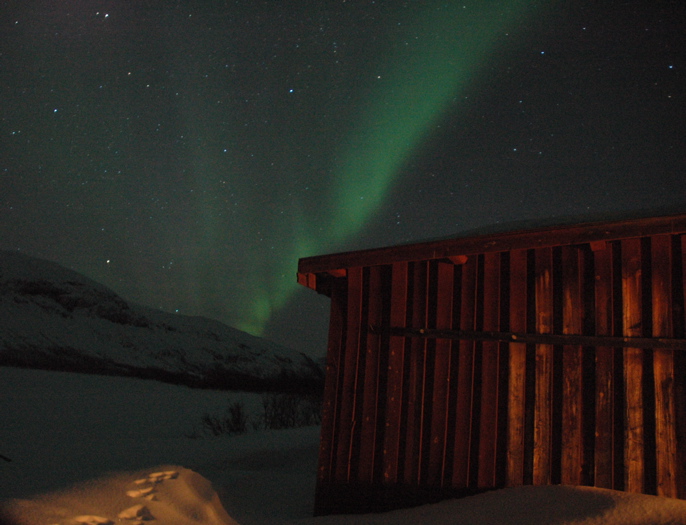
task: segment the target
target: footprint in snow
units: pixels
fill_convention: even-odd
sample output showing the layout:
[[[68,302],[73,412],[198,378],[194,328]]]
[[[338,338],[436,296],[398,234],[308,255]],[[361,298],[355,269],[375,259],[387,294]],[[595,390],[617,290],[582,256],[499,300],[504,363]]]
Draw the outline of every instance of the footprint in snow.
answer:
[[[149,474],[147,477],[133,481],[137,485],[151,484],[149,486],[126,491],[127,495],[132,498],[142,498],[151,501],[156,500],[155,493],[155,486],[167,480],[176,479],[179,475],[177,471],[163,471]],[[119,520],[127,520],[131,521],[131,525],[143,525],[144,522],[156,520],[146,505],[138,504],[121,511],[118,515]],[[93,515],[84,515],[73,518],[80,525],[114,525],[113,521],[107,518]]]
[[[179,476],[177,471],[163,471],[149,474],[146,478],[139,479],[134,482],[137,485],[151,484],[152,486],[145,487],[138,489],[125,492],[129,497],[136,498],[143,498],[152,501],[156,500],[154,487],[166,480],[175,479]],[[141,504],[137,504],[119,513],[118,518],[126,520],[132,520],[134,525],[141,525],[145,521],[151,521],[155,519],[149,509]]]
[[[132,498],[144,498],[150,500],[155,500],[154,487],[147,487],[142,489],[134,490],[130,490],[125,493]]]
[[[114,525],[113,521],[99,516],[89,515],[81,515],[83,516],[78,516],[73,519],[78,523],[84,525]]]
[[[156,484],[166,480],[172,479],[176,479],[179,475],[177,471],[164,471],[160,472],[157,472],[150,474],[145,478],[134,481],[137,484],[151,483]]]
[[[130,520],[135,520],[136,523],[141,523],[144,521],[150,521],[155,519],[148,508],[141,504],[138,505],[135,505],[119,513],[118,517],[121,519]]]

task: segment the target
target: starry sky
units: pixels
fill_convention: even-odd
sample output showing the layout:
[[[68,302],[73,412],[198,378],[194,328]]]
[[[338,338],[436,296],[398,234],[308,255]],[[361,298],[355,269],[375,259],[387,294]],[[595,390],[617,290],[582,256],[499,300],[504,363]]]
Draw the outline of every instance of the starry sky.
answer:
[[[445,237],[492,224],[639,212],[646,209],[686,207],[686,91],[686,4],[680,0],[594,1],[276,0],[2,0],[0,10],[0,247],[56,261],[103,283],[127,299],[172,312],[210,317],[313,355],[325,354],[329,300],[295,284],[299,257]]]

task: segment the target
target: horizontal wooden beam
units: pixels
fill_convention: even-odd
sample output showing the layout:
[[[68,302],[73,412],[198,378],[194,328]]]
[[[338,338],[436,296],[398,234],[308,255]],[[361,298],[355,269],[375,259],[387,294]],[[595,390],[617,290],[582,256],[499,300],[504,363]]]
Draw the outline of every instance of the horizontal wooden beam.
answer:
[[[686,339],[660,338],[634,337],[593,336],[577,334],[542,334],[482,331],[478,332],[436,329],[370,326],[370,332],[377,334],[387,334],[393,336],[433,338],[441,339],[489,341],[530,344],[569,345],[613,347],[648,348],[666,348],[682,350],[686,350]]]

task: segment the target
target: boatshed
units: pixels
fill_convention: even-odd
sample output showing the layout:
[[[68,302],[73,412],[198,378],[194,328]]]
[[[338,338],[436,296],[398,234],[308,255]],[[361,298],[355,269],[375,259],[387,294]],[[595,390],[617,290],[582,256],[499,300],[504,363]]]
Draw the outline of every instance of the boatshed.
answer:
[[[383,510],[509,486],[555,484],[584,485],[686,499],[686,341],[685,336],[686,214],[462,237],[300,259],[298,282],[331,298],[325,392],[315,508],[316,515]]]

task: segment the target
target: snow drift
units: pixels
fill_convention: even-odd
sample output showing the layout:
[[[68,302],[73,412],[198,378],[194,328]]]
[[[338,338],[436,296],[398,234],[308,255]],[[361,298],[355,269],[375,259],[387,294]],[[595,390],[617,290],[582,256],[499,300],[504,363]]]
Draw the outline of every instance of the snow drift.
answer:
[[[226,512],[210,482],[191,470],[178,467],[163,466],[163,470],[115,474],[105,478],[84,483],[65,490],[28,500],[14,500],[5,506],[0,520],[13,525],[31,525],[58,521],[64,525],[111,525],[124,522],[133,525],[153,521],[170,524],[183,525],[203,524],[212,525],[232,525],[237,524]]]

